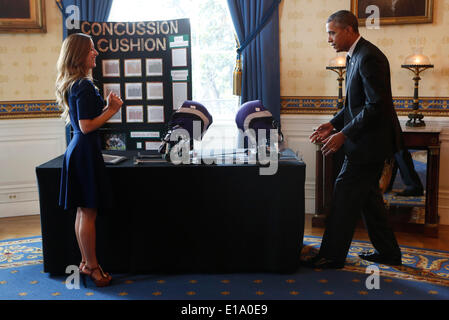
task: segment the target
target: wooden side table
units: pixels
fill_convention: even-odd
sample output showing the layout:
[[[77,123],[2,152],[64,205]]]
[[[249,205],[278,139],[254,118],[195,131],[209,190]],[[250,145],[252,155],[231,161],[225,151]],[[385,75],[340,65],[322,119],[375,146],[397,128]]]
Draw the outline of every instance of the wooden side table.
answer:
[[[312,218],[312,227],[325,227],[325,218],[330,213],[334,182],[338,174],[339,162],[337,164],[333,155],[328,156],[324,156],[321,151],[323,144],[317,142],[316,147],[316,169],[315,192],[315,214]]]
[[[439,217],[438,212],[439,175],[440,153],[440,141],[439,136],[441,131],[441,127],[433,127],[428,125],[423,128],[403,128],[403,134],[405,146],[410,149],[419,149],[427,151],[427,167],[425,213],[425,221],[422,232],[428,236],[437,238],[438,236]]]
[[[425,127],[412,128],[408,127],[403,127],[403,135],[405,146],[409,149],[427,150],[427,156],[426,200],[425,205],[425,220],[424,225],[414,226],[413,230],[417,230],[427,236],[437,238],[439,222],[438,207],[439,177],[440,147],[440,143],[439,136],[441,131],[441,127],[437,126],[428,125]],[[330,212],[334,182],[339,170],[337,167],[341,161],[335,161],[335,156],[343,156],[340,154],[330,155],[326,157],[322,155],[321,150],[322,145],[317,144],[316,155],[315,214],[312,219],[312,227],[324,227],[326,217]]]

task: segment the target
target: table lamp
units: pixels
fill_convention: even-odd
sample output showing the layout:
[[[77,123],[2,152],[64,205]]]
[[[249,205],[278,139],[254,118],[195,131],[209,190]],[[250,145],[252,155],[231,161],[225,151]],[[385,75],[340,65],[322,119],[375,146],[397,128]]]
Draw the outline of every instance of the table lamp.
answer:
[[[415,82],[413,104],[413,108],[414,112],[408,115],[409,119],[406,124],[406,126],[411,127],[421,127],[425,126],[425,122],[422,119],[425,117],[420,113],[418,112],[419,108],[419,95],[418,93],[419,89],[420,73],[427,69],[435,67],[430,62],[429,58],[421,53],[421,50],[418,49],[415,54],[410,55],[406,58],[404,64],[400,67],[410,70],[415,74],[413,79]]]
[[[342,83],[344,79],[344,75],[346,72],[346,58],[343,56],[337,56],[329,61],[329,65],[325,68],[328,70],[332,70],[338,74],[338,78],[337,80],[339,84],[339,89],[337,107],[338,109],[342,109],[343,105],[343,97],[342,90],[343,86]]]

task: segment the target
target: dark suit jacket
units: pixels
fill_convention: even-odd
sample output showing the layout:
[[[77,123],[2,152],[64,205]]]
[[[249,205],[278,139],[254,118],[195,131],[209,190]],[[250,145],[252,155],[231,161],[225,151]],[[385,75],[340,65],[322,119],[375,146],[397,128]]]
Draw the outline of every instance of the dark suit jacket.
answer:
[[[357,163],[365,163],[382,162],[388,157],[392,157],[395,152],[402,148],[402,133],[393,103],[390,78],[390,69],[388,59],[377,47],[365,39],[361,38],[356,46],[347,69],[346,80],[346,97],[345,104],[341,111],[330,121],[335,128],[343,133],[347,138],[343,147],[348,160]]]

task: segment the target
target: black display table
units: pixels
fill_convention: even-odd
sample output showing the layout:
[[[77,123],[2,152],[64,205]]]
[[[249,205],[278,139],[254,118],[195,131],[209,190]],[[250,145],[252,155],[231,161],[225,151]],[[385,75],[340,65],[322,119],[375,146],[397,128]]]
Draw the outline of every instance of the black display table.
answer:
[[[134,272],[139,273],[203,272],[210,273],[245,272],[275,272],[286,273],[293,272],[298,268],[304,230],[304,198],[305,164],[294,157],[290,151],[282,154],[276,175],[260,176],[258,165],[175,165],[163,160],[153,163],[135,165],[132,160],[135,153],[129,152],[115,153],[129,157],[127,161],[114,165],[107,165],[107,170],[112,182],[116,202],[115,209],[99,214],[97,221],[97,256],[104,270],[114,273]],[[66,212],[58,206],[60,174],[63,158],[60,156],[36,168],[40,205],[44,263],[44,272],[61,275],[69,265],[79,265],[80,255],[74,231],[75,212]]]

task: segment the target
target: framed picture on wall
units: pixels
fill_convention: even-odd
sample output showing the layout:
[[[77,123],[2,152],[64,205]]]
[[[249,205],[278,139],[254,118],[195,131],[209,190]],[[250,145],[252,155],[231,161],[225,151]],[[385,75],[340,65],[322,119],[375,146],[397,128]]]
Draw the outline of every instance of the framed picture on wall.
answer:
[[[368,19],[368,23],[379,16],[380,25],[408,24],[429,23],[433,23],[433,4],[434,0],[351,0],[351,11],[358,17],[360,26],[365,26]]]
[[[0,32],[3,33],[46,33],[45,5],[45,0],[0,0]]]

